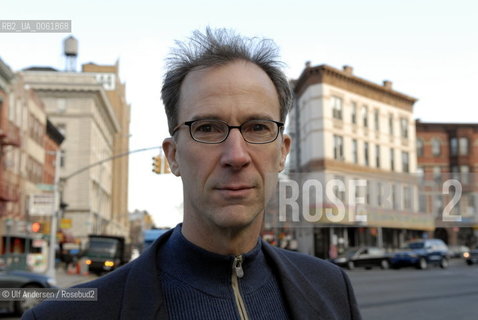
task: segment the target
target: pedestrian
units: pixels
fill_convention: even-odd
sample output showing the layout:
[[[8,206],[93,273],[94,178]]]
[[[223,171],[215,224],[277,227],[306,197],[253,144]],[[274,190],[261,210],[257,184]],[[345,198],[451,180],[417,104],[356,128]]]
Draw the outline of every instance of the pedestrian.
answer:
[[[162,91],[171,137],[164,140],[163,147],[173,174],[181,178],[183,183],[184,211],[183,223],[160,237],[151,247],[138,258],[120,269],[81,287],[98,289],[98,302],[52,302],[40,305],[25,315],[25,319],[320,319],[361,319],[348,276],[339,268],[315,257],[274,247],[261,240],[260,234],[267,203],[277,182],[279,172],[283,170],[292,139],[284,132],[284,123],[292,102],[292,94],[285,76],[277,59],[277,48],[271,40],[241,37],[231,30],[206,28],[205,34],[195,30],[189,42],[179,43],[167,62],[167,70]]]

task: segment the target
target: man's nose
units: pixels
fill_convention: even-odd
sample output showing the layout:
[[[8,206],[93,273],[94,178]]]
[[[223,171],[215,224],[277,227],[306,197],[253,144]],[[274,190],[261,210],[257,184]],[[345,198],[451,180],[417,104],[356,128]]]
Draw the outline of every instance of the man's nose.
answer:
[[[226,140],[222,143],[224,149],[221,156],[221,165],[231,167],[236,170],[246,166],[250,163],[251,160],[248,148],[248,143],[244,139],[239,129],[235,128],[230,130],[229,135]]]

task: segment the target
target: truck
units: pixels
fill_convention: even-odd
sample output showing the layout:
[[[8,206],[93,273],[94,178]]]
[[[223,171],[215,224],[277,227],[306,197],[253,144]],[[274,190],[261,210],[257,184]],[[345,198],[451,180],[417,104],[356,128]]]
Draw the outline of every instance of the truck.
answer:
[[[152,245],[153,242],[163,234],[170,230],[171,229],[149,229],[143,231],[144,240],[143,247],[143,251],[145,251],[148,247]]]
[[[85,252],[86,262],[89,272],[94,273],[98,275],[115,270],[122,265],[128,262],[129,258],[127,253],[128,249],[125,238],[121,236],[101,235],[88,235],[89,241]]]

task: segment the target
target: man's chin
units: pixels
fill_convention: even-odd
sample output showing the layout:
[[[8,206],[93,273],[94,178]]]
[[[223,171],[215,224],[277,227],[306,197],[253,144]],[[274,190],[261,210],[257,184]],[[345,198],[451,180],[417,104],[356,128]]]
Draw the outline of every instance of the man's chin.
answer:
[[[222,210],[214,215],[213,219],[215,223],[219,228],[228,229],[244,229],[252,225],[256,221],[260,220],[259,217],[260,213],[258,213],[257,209],[253,210],[250,208],[242,206],[231,206]]]

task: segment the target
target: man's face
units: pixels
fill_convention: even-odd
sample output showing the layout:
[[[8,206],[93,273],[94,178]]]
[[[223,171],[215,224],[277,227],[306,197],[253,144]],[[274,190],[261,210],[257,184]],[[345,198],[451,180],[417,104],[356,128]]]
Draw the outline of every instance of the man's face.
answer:
[[[290,137],[280,134],[275,141],[267,144],[251,144],[245,141],[238,129],[232,129],[227,139],[219,144],[205,144],[194,141],[189,134],[189,128],[183,124],[176,133],[174,139],[166,139],[163,145],[173,173],[182,177],[184,194],[184,223],[194,223],[197,228],[206,227],[203,231],[218,228],[242,229],[252,224],[261,224],[264,207],[270,195],[270,191],[266,193],[277,182],[277,173],[283,169],[286,156],[289,150]],[[188,74],[182,85],[178,113],[178,123],[199,119],[219,119],[225,121],[230,125],[238,126],[250,119],[259,119],[280,120],[279,101],[277,91],[267,74],[254,64],[240,60],[223,65],[194,71]]]

